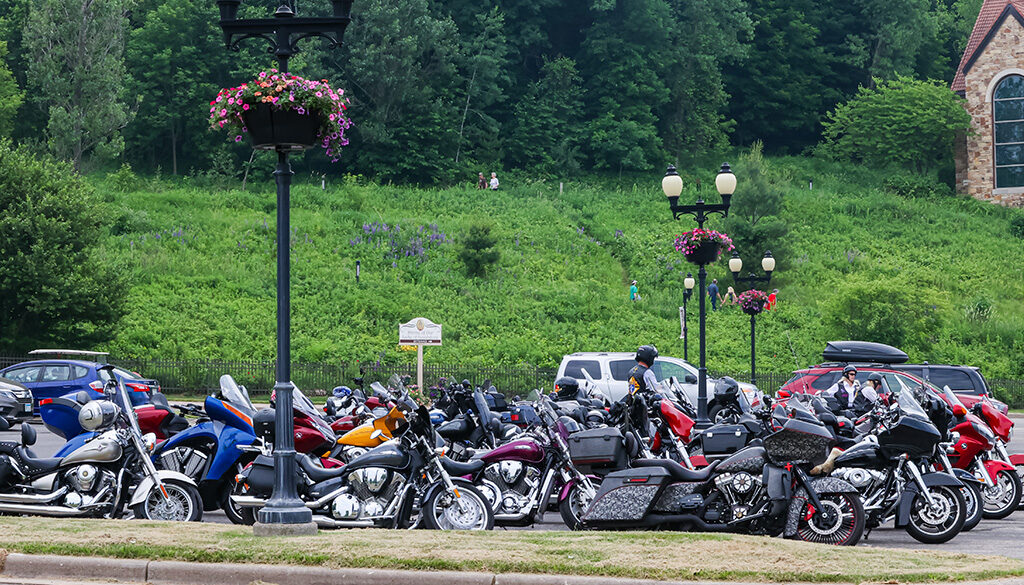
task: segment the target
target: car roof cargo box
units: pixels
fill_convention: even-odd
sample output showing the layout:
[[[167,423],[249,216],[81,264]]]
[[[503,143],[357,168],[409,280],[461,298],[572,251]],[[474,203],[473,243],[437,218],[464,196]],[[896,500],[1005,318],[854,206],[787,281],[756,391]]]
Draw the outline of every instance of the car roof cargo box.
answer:
[[[842,362],[865,362],[889,364],[905,363],[908,359],[908,354],[894,347],[881,343],[858,341],[833,341],[827,343],[822,355],[823,359]]]

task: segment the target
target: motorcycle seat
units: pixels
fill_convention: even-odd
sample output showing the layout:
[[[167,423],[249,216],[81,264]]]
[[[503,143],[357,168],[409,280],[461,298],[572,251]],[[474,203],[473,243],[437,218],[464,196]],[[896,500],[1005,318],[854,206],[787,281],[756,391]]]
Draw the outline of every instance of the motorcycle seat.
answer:
[[[28,447],[17,447],[17,456],[20,462],[24,465],[26,473],[32,475],[47,473],[57,469],[63,458],[38,458]]]
[[[441,460],[442,465],[446,472],[453,476],[462,476],[475,474],[484,468],[486,464],[483,459],[475,459],[465,462],[458,462],[446,457],[442,457]]]
[[[443,437],[448,438],[460,438],[469,434],[470,430],[469,423],[463,415],[450,421],[444,423],[437,427],[437,433]]]
[[[308,456],[304,454],[296,454],[296,460],[301,470],[314,482],[319,482],[339,477],[345,473],[346,466],[342,466],[337,468],[326,469],[318,465]]]
[[[688,469],[679,463],[668,459],[638,459],[632,462],[632,467],[660,467],[668,471],[675,480],[683,482],[701,482],[705,481],[710,477],[720,461],[715,461],[706,467],[695,471]]]

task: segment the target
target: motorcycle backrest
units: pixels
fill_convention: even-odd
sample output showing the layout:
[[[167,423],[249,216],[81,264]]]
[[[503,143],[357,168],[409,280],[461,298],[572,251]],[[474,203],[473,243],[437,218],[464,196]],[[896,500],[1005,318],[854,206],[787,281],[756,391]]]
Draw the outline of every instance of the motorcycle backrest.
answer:
[[[21,444],[26,447],[34,445],[37,438],[36,430],[27,422],[21,423]]]
[[[151,403],[169,408],[169,403],[166,397],[163,393],[156,392],[152,394]]]
[[[86,404],[92,400],[90,395],[85,391],[80,391],[75,394],[75,401],[82,405]]]

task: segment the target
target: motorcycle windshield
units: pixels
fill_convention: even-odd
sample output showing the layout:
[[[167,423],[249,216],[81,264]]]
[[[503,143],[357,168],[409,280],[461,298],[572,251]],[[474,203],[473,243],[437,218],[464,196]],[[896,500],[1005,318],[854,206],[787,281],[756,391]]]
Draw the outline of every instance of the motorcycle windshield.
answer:
[[[370,386],[374,393],[374,395],[381,399],[381,400],[388,401],[392,400],[392,396],[391,392],[386,389],[381,383],[377,382],[373,382]]]
[[[300,413],[309,419],[316,429],[329,440],[333,440],[335,436],[333,431],[329,425],[324,421],[314,405],[293,383],[292,386],[292,392],[293,410]]]
[[[136,413],[128,397],[128,393],[121,378],[115,376],[117,383],[117,388],[116,395],[112,398],[124,414],[132,430],[140,438],[142,434],[138,422]]]
[[[226,374],[221,376],[220,381],[220,393],[221,399],[235,406],[245,409],[250,416],[257,411],[249,399],[247,391],[239,387],[231,375]]]
[[[940,390],[936,390],[940,395],[944,396],[946,400],[951,407],[958,405],[962,407],[967,410],[956,394],[952,391],[948,385],[946,385]]]
[[[927,414],[918,402],[914,397],[913,393],[901,393],[897,395],[897,400],[901,409],[906,414],[929,420]]]

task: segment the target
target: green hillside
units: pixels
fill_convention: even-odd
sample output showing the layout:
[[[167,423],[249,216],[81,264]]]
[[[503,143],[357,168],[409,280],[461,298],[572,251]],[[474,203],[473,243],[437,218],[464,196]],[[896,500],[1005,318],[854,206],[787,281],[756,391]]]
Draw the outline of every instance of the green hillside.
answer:
[[[423,315],[445,325],[445,345],[426,351],[427,361],[554,366],[565,352],[633,349],[640,343],[655,342],[663,354],[682,355],[678,316],[683,276],[692,269],[671,246],[673,236],[694,226],[692,220],[673,221],[659,186],[660,175],[654,172],[644,184],[612,187],[568,182],[560,195],[558,183],[503,175],[501,192],[468,188],[426,189],[368,184],[353,176],[330,183],[326,190],[298,179],[293,191],[292,238],[293,357],[297,362],[372,359],[407,360],[415,355],[397,352],[397,323]],[[780,289],[778,309],[758,319],[759,370],[781,372],[816,362],[827,339],[864,338],[897,343],[915,359],[976,364],[992,377],[1023,377],[1024,327],[1024,241],[1011,234],[1010,220],[1021,212],[949,195],[901,196],[882,189],[887,175],[811,159],[771,159],[768,176],[784,196],[782,218],[790,229],[772,286]],[[275,319],[274,200],[270,182],[256,179],[260,192],[229,191],[152,182],[143,189],[125,193],[113,189],[114,181],[93,180],[112,208],[115,224],[105,245],[108,256],[129,266],[132,274],[127,310],[107,350],[121,356],[272,359]],[[749,362],[749,319],[735,307],[709,315],[709,368],[744,372]],[[502,257],[484,279],[467,279],[457,255],[470,226],[489,224]],[[724,258],[708,270],[724,287],[732,283]],[[691,361],[696,361],[696,297],[691,304]],[[628,282],[635,277],[640,283],[642,302],[628,301]],[[748,266],[755,265],[763,250],[740,250]],[[737,198],[745,188],[741,165]],[[361,280],[355,281],[356,260],[361,261]]]

